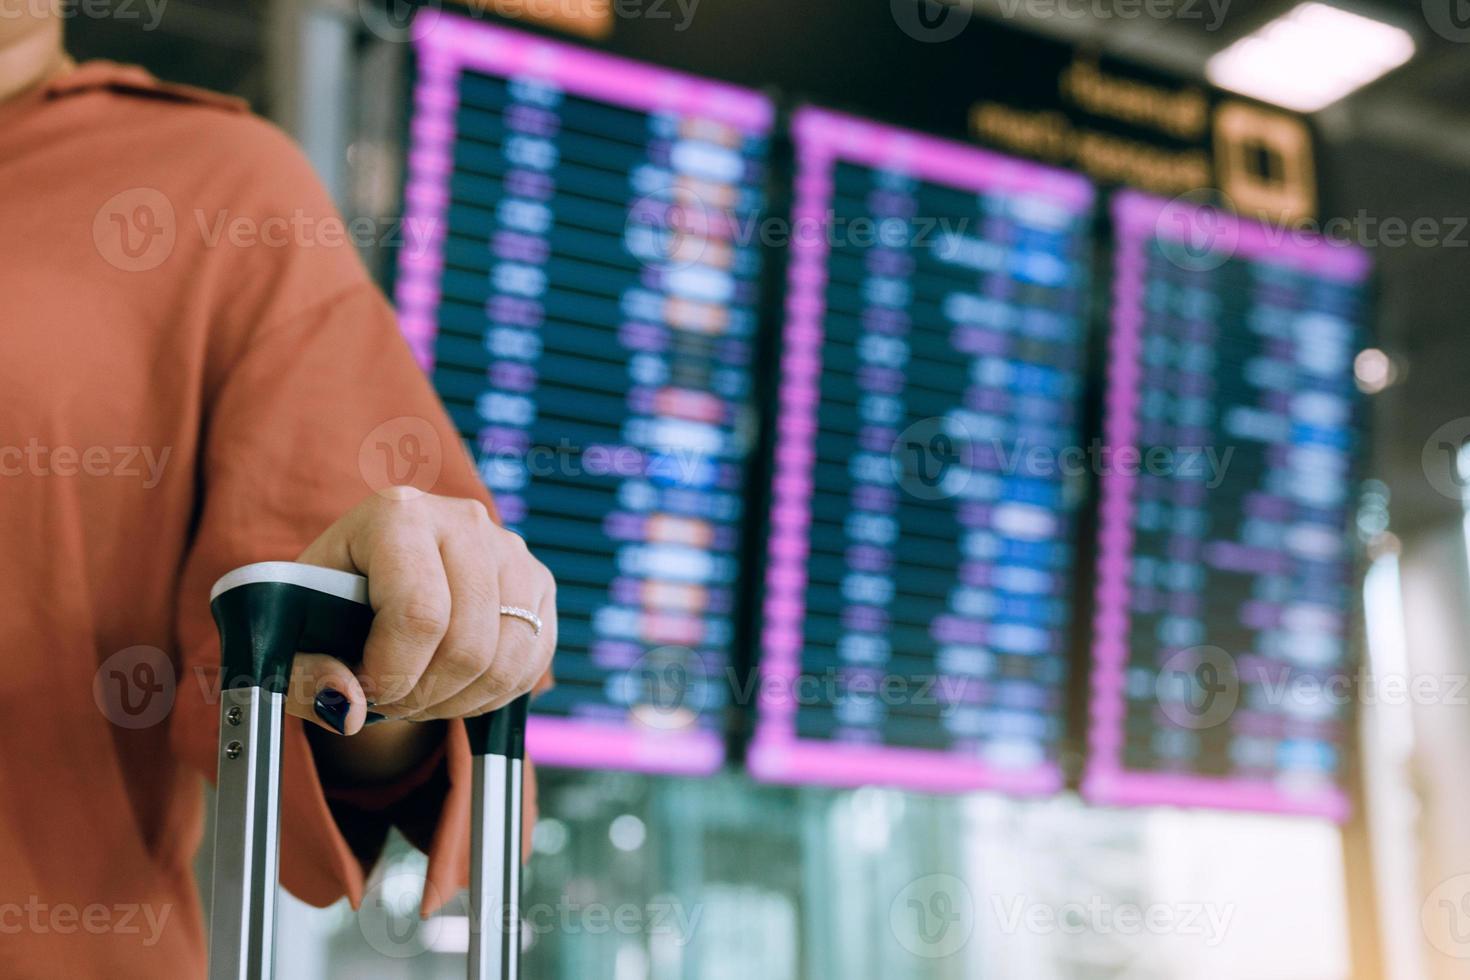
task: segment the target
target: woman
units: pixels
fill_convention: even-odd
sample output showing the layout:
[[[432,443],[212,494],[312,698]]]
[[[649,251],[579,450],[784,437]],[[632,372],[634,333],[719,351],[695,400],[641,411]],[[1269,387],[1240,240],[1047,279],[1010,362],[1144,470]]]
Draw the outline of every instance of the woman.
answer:
[[[0,20],[0,186],[5,187],[3,359],[0,364],[0,539],[5,542],[0,610],[0,977],[182,977],[204,973],[203,930],[190,867],[201,836],[200,777],[215,774],[219,654],[207,598],[216,577],[248,561],[288,558],[367,574],[377,618],[357,672],[323,656],[298,656],[291,684],[283,775],[282,884],[313,904],[361,898],[364,878],[393,824],[430,851],[426,909],[452,897],[467,879],[468,750],[458,719],[503,705],[545,675],[555,643],[554,582],[518,537],[498,527],[474,470],[309,167],[285,138],[230,99],[159,83],[138,69],[102,63],[72,66],[63,54],[60,19],[29,4]],[[546,628],[500,613],[503,604],[536,611]]]

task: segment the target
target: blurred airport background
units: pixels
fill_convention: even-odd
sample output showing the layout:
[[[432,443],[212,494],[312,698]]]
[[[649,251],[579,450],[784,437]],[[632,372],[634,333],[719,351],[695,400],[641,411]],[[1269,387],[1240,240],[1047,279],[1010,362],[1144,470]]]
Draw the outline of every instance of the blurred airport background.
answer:
[[[159,76],[239,95],[297,137],[330,187],[510,520],[563,581],[561,684],[540,705],[529,742],[541,764],[542,806],[525,892],[525,976],[571,980],[1016,978],[1028,980],[1439,980],[1470,976],[1470,665],[1466,497],[1470,359],[1470,16],[1462,0],[485,0],[471,6],[386,0],[78,0],[64,4],[71,53],[143,64]],[[420,923],[424,858],[395,839],[361,910],[284,906],[277,960],[283,978],[459,977],[470,926],[461,901]]]

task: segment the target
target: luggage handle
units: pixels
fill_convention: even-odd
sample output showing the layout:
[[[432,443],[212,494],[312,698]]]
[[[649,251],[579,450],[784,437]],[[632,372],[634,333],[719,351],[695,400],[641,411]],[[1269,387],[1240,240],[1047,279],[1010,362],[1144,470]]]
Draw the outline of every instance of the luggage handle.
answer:
[[[211,590],[211,609],[220,633],[222,677],[213,889],[209,948],[209,980],[268,980],[272,976],[279,847],[280,758],[285,694],[296,652],[325,653],[354,666],[358,664],[373,620],[366,577],[296,562],[265,562],[239,567],[220,578]],[[525,725],[529,698],[527,694],[499,710],[464,720],[472,752],[472,795],[469,977],[513,980],[518,976],[521,809]]]

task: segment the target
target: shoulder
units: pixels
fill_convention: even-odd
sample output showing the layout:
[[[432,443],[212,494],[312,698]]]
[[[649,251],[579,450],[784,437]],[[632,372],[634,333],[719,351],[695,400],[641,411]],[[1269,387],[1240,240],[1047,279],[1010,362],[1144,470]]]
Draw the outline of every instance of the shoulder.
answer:
[[[170,183],[214,204],[268,206],[274,198],[281,206],[292,200],[309,207],[329,207],[317,177],[297,145],[276,126],[252,113],[243,99],[158,79],[140,67],[103,61],[85,63],[50,84],[47,97],[59,119],[86,124],[65,129],[86,141],[92,152],[108,152],[115,170],[146,169],[152,181]]]
[[[259,325],[293,322],[299,314],[371,281],[357,253],[354,238],[304,154],[284,132],[250,112],[241,100],[159,81],[140,68],[89,62],[55,82],[26,135],[33,161],[28,173],[77,218],[62,224],[75,239],[75,254],[106,259],[112,266],[127,267],[129,262],[112,254],[124,230],[139,239],[146,231],[163,257],[146,300],[168,294],[170,309],[180,306],[182,294],[197,308],[209,310],[210,330],[239,338],[253,333]]]

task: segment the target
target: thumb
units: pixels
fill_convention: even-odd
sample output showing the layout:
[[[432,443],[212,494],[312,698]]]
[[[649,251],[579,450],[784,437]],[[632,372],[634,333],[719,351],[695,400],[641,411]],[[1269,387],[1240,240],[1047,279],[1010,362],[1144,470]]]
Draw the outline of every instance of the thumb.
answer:
[[[336,658],[321,654],[300,653],[295,657],[285,705],[286,712],[314,723],[337,735],[351,735],[361,730],[367,719],[366,695],[352,670]]]

